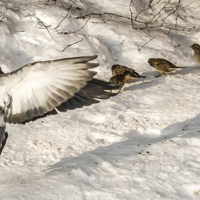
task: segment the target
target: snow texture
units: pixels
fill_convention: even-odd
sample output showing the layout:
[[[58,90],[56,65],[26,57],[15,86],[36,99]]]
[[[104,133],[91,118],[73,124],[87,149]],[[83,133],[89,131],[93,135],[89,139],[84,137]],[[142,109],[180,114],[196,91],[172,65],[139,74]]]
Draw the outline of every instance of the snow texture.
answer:
[[[123,19],[109,16],[102,18],[94,15],[83,28],[88,18],[82,19],[76,19],[74,17],[93,12],[113,12],[130,17],[129,7],[130,1],[126,0],[71,1],[67,0],[48,1],[28,0],[0,0],[0,13],[2,17],[0,24],[0,66],[3,72],[9,72],[17,69],[28,63],[43,60],[49,60],[79,56],[99,55],[95,62],[99,62],[100,66],[94,69],[99,73],[94,77],[108,81],[112,75],[110,69],[113,64],[121,64],[133,68],[140,74],[147,77],[126,85],[121,93],[114,97],[94,105],[43,118],[24,124],[7,124],[8,139],[0,158],[0,199],[5,200],[41,199],[46,200],[64,199],[75,200],[112,200],[121,199],[134,200],[181,199],[200,199],[200,100],[200,65],[193,60],[193,52],[190,46],[194,43],[200,43],[200,1],[196,0],[181,13],[184,20],[178,19],[179,24],[196,28],[190,32],[170,31],[155,29],[150,32],[150,36],[141,31],[132,29],[130,22],[124,23]],[[164,58],[179,66],[188,68],[175,70],[166,76],[155,78],[159,73],[147,63],[149,58]],[[136,0],[134,13],[139,12],[148,4],[146,0]],[[157,36],[138,52],[138,49],[155,35]],[[169,17],[168,23],[174,25],[174,17]],[[186,0],[182,3],[186,5],[191,2]],[[73,32],[69,34],[60,34],[63,32]],[[78,41],[79,42],[66,48],[65,47]],[[72,5],[67,18],[68,8]]]

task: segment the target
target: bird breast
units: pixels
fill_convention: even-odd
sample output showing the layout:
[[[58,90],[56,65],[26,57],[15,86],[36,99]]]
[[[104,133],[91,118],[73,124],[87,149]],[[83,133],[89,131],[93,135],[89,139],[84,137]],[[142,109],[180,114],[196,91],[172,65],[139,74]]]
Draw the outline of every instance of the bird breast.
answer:
[[[200,62],[200,51],[195,51],[194,54],[194,58],[199,64]]]

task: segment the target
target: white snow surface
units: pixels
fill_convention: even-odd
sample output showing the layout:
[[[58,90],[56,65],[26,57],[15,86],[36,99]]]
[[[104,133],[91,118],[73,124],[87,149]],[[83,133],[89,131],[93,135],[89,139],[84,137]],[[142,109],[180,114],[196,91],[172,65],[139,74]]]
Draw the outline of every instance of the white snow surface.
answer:
[[[190,32],[172,31],[169,35],[167,30],[151,30],[148,35],[141,31],[133,29],[129,20],[125,24],[121,18],[107,16],[102,19],[98,16],[92,16],[84,27],[87,19],[76,19],[74,17],[93,12],[112,12],[130,17],[129,6],[130,0],[90,0],[86,1],[72,0],[43,1],[31,0],[0,0],[0,14],[5,17],[0,23],[0,66],[4,72],[9,72],[17,69],[28,63],[35,61],[90,55],[98,55],[96,61],[101,65],[95,69],[98,73],[96,77],[108,81],[111,76],[110,66],[118,63],[132,68],[147,78],[126,85],[121,93],[108,100],[103,100],[98,104],[39,119],[25,124],[7,124],[7,130],[9,137],[0,159],[0,199],[4,200],[27,199],[56,200],[60,199],[79,200],[114,200],[118,199],[137,200],[178,199],[200,199],[200,77],[200,65],[194,61],[192,49],[189,47],[194,43],[200,43],[200,1],[196,0],[184,10],[181,14],[185,21],[178,19],[180,26],[197,27]],[[146,62],[151,57],[159,57],[167,59],[181,67],[188,67],[174,71],[167,76],[156,78],[159,73]],[[138,12],[150,1],[144,0],[136,0],[137,7],[133,12]],[[72,5],[67,18],[57,27],[68,11],[66,10]],[[139,51],[138,49],[154,36],[158,35]],[[78,32],[67,34],[58,34],[62,32],[76,31],[82,27]],[[83,41],[70,46],[64,51],[63,50],[66,46],[81,40]],[[174,24],[174,18],[169,16],[168,23]],[[187,5],[190,1],[184,0],[182,4]],[[37,21],[42,20],[42,24]]]

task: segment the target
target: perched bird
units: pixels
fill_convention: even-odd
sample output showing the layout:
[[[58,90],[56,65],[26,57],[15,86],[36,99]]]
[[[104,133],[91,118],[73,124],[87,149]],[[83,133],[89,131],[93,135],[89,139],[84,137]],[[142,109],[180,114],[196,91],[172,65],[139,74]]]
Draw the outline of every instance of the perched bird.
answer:
[[[140,78],[146,78],[145,76],[141,76],[136,72],[135,71],[135,70],[128,67],[117,64],[116,64],[111,67],[112,75],[114,76],[118,75],[122,75],[125,71],[127,71],[131,72],[132,76],[130,77],[133,77],[129,80]]]
[[[89,70],[98,66],[98,63],[87,62],[93,60],[98,56],[86,56],[84,57],[78,57],[58,59],[58,60],[41,61],[28,64],[18,70],[5,74],[0,74],[0,125],[2,129],[0,127],[0,152],[1,150],[6,136],[4,127],[6,122],[9,123],[22,123],[39,116],[43,116],[52,111],[61,111],[61,112],[90,105],[94,103],[98,103],[100,99],[107,99],[117,94],[106,91],[104,90],[112,90],[120,88],[104,81],[93,78],[96,72]]]
[[[119,93],[126,82],[127,84],[127,80],[129,83],[130,78],[131,80],[132,75],[130,71],[125,71],[123,74],[114,76],[110,78],[109,82],[116,85],[119,85]]]
[[[193,49],[194,53],[194,58],[196,61],[197,62],[200,64],[200,45],[196,44],[191,45],[193,46],[189,46]]]
[[[172,63],[164,59],[160,58],[150,58],[148,61],[148,63],[158,71],[161,73],[159,76],[172,71],[179,68],[186,68],[184,67],[178,67]]]

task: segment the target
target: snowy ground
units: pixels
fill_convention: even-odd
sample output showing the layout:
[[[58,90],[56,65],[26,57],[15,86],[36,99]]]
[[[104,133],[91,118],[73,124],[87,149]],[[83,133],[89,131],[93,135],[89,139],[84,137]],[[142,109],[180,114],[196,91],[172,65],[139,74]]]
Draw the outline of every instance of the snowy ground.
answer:
[[[193,53],[189,46],[195,43],[200,43],[200,2],[196,0],[181,13],[186,22],[179,20],[180,25],[191,27],[196,26],[192,32],[171,32],[168,36],[167,31],[152,30],[149,36],[142,32],[131,28],[130,22],[122,23],[122,19],[106,17],[105,22],[98,16],[92,16],[83,29],[75,33],[67,34],[58,34],[67,31],[75,31],[82,27],[88,18],[82,19],[75,19],[76,16],[92,12],[116,12],[130,17],[129,0],[115,0],[111,1],[103,0],[94,1],[62,0],[55,2],[51,1],[46,5],[47,1],[34,1],[0,0],[0,13],[6,17],[0,22],[0,64],[2,71],[7,72],[14,70],[30,62],[58,58],[98,54],[96,61],[100,63],[97,77],[108,81],[111,75],[110,69],[113,63],[118,63],[131,67],[147,78],[125,86],[124,91],[115,97],[92,106],[48,117],[22,125],[7,124],[8,140],[0,159],[0,199],[34,199],[51,200],[60,199],[87,200],[106,199],[110,200],[123,199],[133,200],[178,199],[200,199],[200,100],[200,65],[194,61],[192,57]],[[161,57],[187,68],[172,72],[170,76],[154,78],[159,73],[146,62],[151,57]],[[136,0],[137,8],[138,13],[148,0]],[[139,52],[138,48],[154,36],[158,35]],[[67,14],[67,9],[72,5],[69,16],[56,28],[59,23]],[[38,24],[38,19],[50,26],[47,30]],[[69,46],[64,52],[62,51],[67,45],[80,41],[83,37],[82,42]],[[185,0],[182,4],[187,5],[191,1]],[[173,16],[168,22],[174,23]]]

